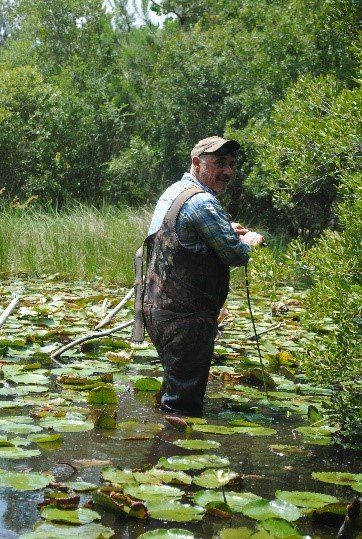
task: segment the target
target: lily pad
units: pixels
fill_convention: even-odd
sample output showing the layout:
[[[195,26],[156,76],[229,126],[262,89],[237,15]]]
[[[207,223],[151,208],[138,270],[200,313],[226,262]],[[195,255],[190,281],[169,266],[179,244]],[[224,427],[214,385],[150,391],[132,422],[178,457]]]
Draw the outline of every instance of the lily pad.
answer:
[[[27,424],[13,423],[9,422],[8,424],[4,424],[0,425],[0,431],[9,433],[20,434],[27,434],[32,433],[39,432],[43,429],[40,427],[35,425]]]
[[[123,492],[128,495],[138,499],[148,501],[173,498],[174,499],[181,498],[184,493],[183,491],[177,488],[166,485],[154,485],[150,484],[132,485],[133,484],[127,485],[123,485]]]
[[[218,536],[222,539],[247,539],[251,538],[254,534],[254,531],[253,531],[246,527],[241,527],[237,528],[225,528],[223,529],[218,532]]]
[[[236,473],[229,470],[207,469],[199,475],[193,478],[193,484],[206,488],[218,488],[223,485],[226,485],[234,480],[240,476]]]
[[[33,442],[35,442],[39,444],[55,442],[60,440],[61,436],[59,434],[53,433],[55,434],[32,434],[27,437],[27,439]]]
[[[186,530],[180,529],[157,529],[155,530],[151,530],[140,535],[137,539],[194,539],[195,537],[193,533]]]
[[[252,493],[246,492],[242,492],[240,493],[231,491],[229,492],[225,492],[225,496],[227,504],[233,512],[243,512],[242,509],[247,505],[253,502],[257,501],[261,499],[260,497]],[[195,503],[203,507],[207,507],[208,504],[213,503],[220,503],[224,502],[224,498],[222,492],[218,491],[208,490],[204,490],[196,493],[193,499]]]
[[[149,377],[142,377],[137,379],[134,386],[136,390],[141,391],[158,391],[161,387],[161,383],[157,378]]]
[[[147,502],[147,508],[151,517],[156,519],[177,522],[200,521],[204,514],[204,509],[198,506],[192,506],[187,504],[183,504],[174,500],[169,501],[161,500],[159,501],[151,501]]]
[[[224,467],[229,465],[229,460],[225,458],[214,455],[188,455],[186,456],[172,456],[167,458],[165,457],[160,458],[158,462],[158,466],[168,469],[181,470],[186,470],[210,468],[219,467]]]
[[[230,426],[216,425],[201,424],[199,425],[193,425],[193,430],[198,432],[202,432],[211,434],[222,435],[228,435],[235,434],[235,428]]]
[[[34,472],[28,472],[24,473],[5,470],[0,470],[0,487],[10,487],[16,490],[36,490],[41,489],[45,487],[50,483],[54,481],[54,477],[49,474],[45,474]]]
[[[290,503],[298,507],[320,508],[328,504],[338,502],[337,498],[333,496],[314,492],[300,491],[283,491],[277,490],[275,495],[277,499],[285,501]]]
[[[125,439],[143,440],[152,438],[162,430],[164,429],[164,425],[158,423],[148,422],[141,422],[134,420],[128,420],[117,424],[117,428],[120,432],[122,438]]]
[[[219,442],[211,440],[188,439],[186,440],[177,440],[172,443],[177,446],[185,449],[194,450],[201,450],[218,449],[221,445]]]
[[[279,500],[274,500],[270,501],[261,499],[249,503],[242,508],[243,514],[251,518],[258,520],[264,520],[272,518],[281,518],[288,521],[294,521],[300,518],[301,514],[298,508],[290,503]]]
[[[112,467],[107,467],[102,470],[102,475],[105,480],[110,482],[114,484],[122,484],[134,482],[133,474],[132,470],[126,469],[120,469]]]
[[[362,482],[362,474],[355,474],[344,472],[313,472],[312,477],[323,482],[341,485],[346,485],[350,486],[356,483]]]
[[[68,487],[76,492],[87,492],[95,490],[98,488],[98,485],[92,483],[81,481],[72,481],[74,482],[70,482],[66,483]]]
[[[101,404],[99,405],[108,404],[118,404],[118,397],[117,393],[114,388],[112,384],[105,384],[95,388],[90,391],[88,397],[88,403],[93,404]]]
[[[304,536],[300,533],[295,527],[285,520],[278,518],[272,518],[263,521],[259,524],[259,528],[266,531],[270,533],[272,537],[284,539],[296,539]]]
[[[133,474],[135,480],[139,483],[157,484],[162,483],[166,483],[184,485],[189,485],[192,483],[192,479],[189,475],[182,471],[177,471],[165,470],[157,468],[153,468],[144,472],[139,472],[135,471]]]
[[[57,522],[63,522],[73,524],[85,524],[93,522],[95,520],[100,520],[101,516],[96,512],[90,509],[84,508],[80,508],[73,510],[69,510],[59,509],[55,507],[51,506],[45,506],[41,511],[41,516],[46,520]]]
[[[270,436],[275,434],[278,432],[274,429],[265,427],[234,427],[234,432],[236,433],[243,434],[247,434],[251,436]]]
[[[41,452],[38,450],[26,450],[22,449],[19,447],[0,447],[0,460],[1,458],[10,459],[16,459],[29,458],[41,455]]]
[[[55,524],[51,522],[46,522],[42,521],[36,526],[34,531],[21,535],[19,539],[69,539],[75,536],[81,539],[108,539],[114,536],[114,531],[110,528],[98,523],[92,523],[81,525],[76,527],[62,524]]]
[[[93,429],[94,425],[91,421],[85,421],[77,419],[63,418],[45,418],[40,421],[41,425],[46,428],[52,428],[58,432],[79,432],[91,430]]]
[[[326,425],[317,427],[308,426],[304,426],[296,428],[295,430],[300,433],[307,436],[329,436],[334,433],[341,429],[338,428],[340,427],[334,427]]]

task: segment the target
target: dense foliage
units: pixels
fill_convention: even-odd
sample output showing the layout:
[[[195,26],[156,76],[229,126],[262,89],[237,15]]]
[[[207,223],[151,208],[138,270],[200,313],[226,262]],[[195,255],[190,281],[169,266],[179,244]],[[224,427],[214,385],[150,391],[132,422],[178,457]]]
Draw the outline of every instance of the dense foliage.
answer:
[[[361,92],[358,84],[359,36],[358,32],[359,4],[356,0],[163,0],[143,0],[137,17],[128,8],[128,0],[115,0],[103,4],[102,0],[0,0],[0,186],[10,198],[37,195],[40,201],[57,208],[74,200],[100,206],[105,202],[132,206],[155,201],[160,192],[189,167],[189,150],[198,139],[217,133],[237,138],[243,146],[234,181],[226,201],[231,212],[254,226],[256,222],[272,232],[281,231],[288,237],[300,237],[309,244],[321,237],[302,261],[291,244],[282,262],[274,263],[270,254],[261,256],[272,282],[294,263],[307,267],[314,284],[309,296],[310,324],[325,327],[325,318],[334,330],[325,333],[305,361],[311,375],[325,383],[336,382],[344,389],[335,399],[333,413],[342,421],[347,433],[355,430],[354,395],[348,381],[356,378],[358,307],[358,244],[361,209],[358,197],[357,157],[360,149]],[[150,10],[163,17],[162,26],[151,22]]]

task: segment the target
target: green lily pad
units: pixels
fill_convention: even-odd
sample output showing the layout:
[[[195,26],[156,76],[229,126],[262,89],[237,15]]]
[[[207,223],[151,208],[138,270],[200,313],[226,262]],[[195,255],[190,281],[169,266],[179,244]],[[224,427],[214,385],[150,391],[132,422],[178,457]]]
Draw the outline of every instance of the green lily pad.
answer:
[[[242,492],[240,493],[231,491],[229,492],[225,492],[225,496],[227,504],[233,512],[242,512],[243,507],[253,502],[257,501],[262,498],[252,493],[246,492]],[[193,498],[194,502],[202,507],[207,507],[208,504],[213,503],[220,503],[224,502],[224,498],[222,492],[218,491],[208,490],[203,490],[196,493]]]
[[[305,453],[305,450],[304,450],[298,446],[285,445],[281,444],[275,444],[269,446],[269,449],[273,452],[277,454],[282,456],[287,455],[297,455]]]
[[[295,528],[295,527],[285,520],[278,518],[273,518],[262,521],[259,525],[260,530],[265,530],[270,533],[272,537],[284,539],[296,539],[304,536]]]
[[[339,502],[337,498],[333,496],[314,492],[296,491],[283,491],[277,490],[275,495],[277,499],[285,501],[290,503],[298,507],[320,508],[327,504]]]
[[[180,529],[157,529],[155,530],[151,530],[140,535],[137,539],[194,539],[195,537],[193,533],[186,530]]]
[[[223,529],[218,532],[218,536],[222,539],[247,539],[251,538],[254,534],[254,531],[249,529],[246,527],[241,527],[237,528],[225,528]]]
[[[54,477],[49,474],[45,474],[34,472],[28,472],[24,473],[5,470],[0,470],[0,487],[10,487],[16,490],[36,490],[41,489],[45,487],[50,483],[54,481]]]
[[[93,389],[89,392],[88,399],[88,403],[93,404],[118,404],[118,397],[117,393],[114,388],[112,384],[104,384],[103,386],[97,387]]]
[[[218,441],[208,440],[191,439],[189,440],[177,440],[172,443],[177,446],[185,449],[194,450],[201,450],[218,449],[221,445]]]
[[[275,434],[278,432],[274,429],[265,427],[233,427],[235,433],[243,434],[247,434],[251,436],[270,436]]]
[[[107,467],[102,470],[102,475],[104,480],[108,481],[114,484],[122,484],[135,482],[132,470],[126,469],[120,469],[112,467]]]
[[[213,469],[207,469],[199,475],[193,478],[193,484],[206,488],[218,488],[223,485],[226,485],[240,476],[236,473],[229,470]]]
[[[79,432],[91,430],[93,429],[94,425],[91,421],[85,421],[77,419],[59,418],[45,418],[39,421],[41,425],[46,428],[52,428],[58,432]]]
[[[323,482],[341,485],[346,485],[350,486],[356,483],[362,482],[362,474],[355,474],[344,472],[313,472],[312,477]]]
[[[53,506],[47,506],[42,508],[41,513],[42,518],[46,520],[58,522],[63,522],[73,524],[87,524],[92,522],[95,520],[100,520],[101,516],[96,512],[90,509],[84,508],[80,508],[73,510],[69,510],[59,509]]]
[[[55,524],[51,522],[46,522],[42,521],[36,526],[34,531],[21,535],[18,539],[69,539],[75,536],[81,539],[108,539],[114,536],[114,531],[110,528],[98,523],[92,523],[81,525],[76,527],[62,524]]]
[[[161,383],[157,378],[149,377],[142,377],[137,379],[134,386],[136,390],[141,391],[159,391],[161,387]]]
[[[193,425],[193,430],[198,432],[202,432],[210,434],[223,435],[228,435],[235,434],[235,427],[219,425],[218,425],[199,424],[201,425]]]
[[[334,427],[326,425],[317,427],[308,426],[304,426],[296,428],[295,430],[300,433],[307,436],[329,436],[334,433],[341,429],[338,428],[340,427]]]
[[[156,519],[168,521],[179,522],[197,521],[201,520],[204,514],[204,509],[200,507],[181,503],[174,500],[169,501],[161,500],[159,501],[151,501],[147,502],[147,508],[151,517]]]
[[[39,432],[43,429],[40,427],[35,425],[25,424],[13,423],[9,422],[8,424],[4,424],[0,425],[0,431],[9,433],[20,434],[27,434],[32,433]]]
[[[41,455],[41,452],[38,450],[26,450],[22,449],[19,447],[0,447],[0,460],[1,458],[10,459],[16,459],[29,458]]]
[[[279,500],[274,500],[270,501],[261,499],[249,503],[242,508],[243,514],[251,518],[258,520],[264,520],[272,518],[281,518],[288,521],[294,521],[300,518],[301,514],[298,508],[290,503]]]
[[[95,490],[98,488],[98,485],[92,483],[81,481],[75,481],[66,483],[68,487],[76,492],[87,492]]]
[[[123,439],[151,439],[162,430],[164,429],[164,425],[158,423],[148,422],[141,422],[134,420],[127,420],[117,424],[117,428],[120,432]]]
[[[165,470],[157,468],[153,468],[143,472],[139,472],[135,471],[133,474],[134,479],[139,483],[157,484],[162,483],[167,483],[183,485],[189,485],[192,483],[192,479],[189,475],[182,471],[177,471]]]
[[[61,436],[59,434],[53,433],[55,434],[32,434],[27,437],[28,440],[38,443],[38,444],[55,442],[60,440]]]
[[[353,483],[351,484],[351,488],[357,492],[361,493],[362,491],[362,480],[361,482]]]
[[[229,464],[229,460],[225,458],[214,455],[188,455],[186,456],[174,456],[166,458],[164,457],[160,458],[158,462],[158,466],[168,469],[181,470],[186,470],[210,468],[219,467],[227,467]]]
[[[162,485],[143,484],[139,485],[125,484],[123,487],[123,492],[135,498],[148,501],[173,498],[174,499],[181,498],[184,493],[183,491],[177,488],[166,485]]]

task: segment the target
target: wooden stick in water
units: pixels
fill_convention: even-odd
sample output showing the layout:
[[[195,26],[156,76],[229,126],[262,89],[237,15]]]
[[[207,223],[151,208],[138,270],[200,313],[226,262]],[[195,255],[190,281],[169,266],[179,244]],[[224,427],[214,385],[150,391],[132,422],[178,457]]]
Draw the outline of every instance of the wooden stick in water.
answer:
[[[1,314],[0,317],[0,327],[4,324],[7,319],[11,314],[20,302],[20,298],[16,295],[11,302]]]
[[[95,327],[95,330],[98,330],[107,325],[110,321],[122,308],[133,295],[134,293],[134,287],[132,287],[128,292],[126,295],[106,317]]]

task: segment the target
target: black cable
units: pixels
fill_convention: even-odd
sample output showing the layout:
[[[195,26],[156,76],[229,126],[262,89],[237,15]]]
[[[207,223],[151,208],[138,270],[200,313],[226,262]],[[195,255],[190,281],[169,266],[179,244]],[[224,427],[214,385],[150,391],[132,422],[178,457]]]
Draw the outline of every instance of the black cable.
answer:
[[[267,400],[269,400],[264,367],[261,354],[259,343],[259,337],[257,333],[256,327],[251,305],[249,285],[248,274],[247,269],[247,265],[244,266],[245,274],[245,281],[247,301],[250,315],[253,327],[255,339],[257,347],[259,359],[261,367],[263,380],[264,389]]]

